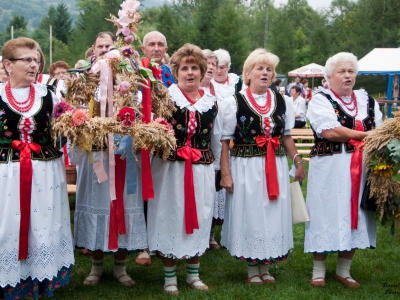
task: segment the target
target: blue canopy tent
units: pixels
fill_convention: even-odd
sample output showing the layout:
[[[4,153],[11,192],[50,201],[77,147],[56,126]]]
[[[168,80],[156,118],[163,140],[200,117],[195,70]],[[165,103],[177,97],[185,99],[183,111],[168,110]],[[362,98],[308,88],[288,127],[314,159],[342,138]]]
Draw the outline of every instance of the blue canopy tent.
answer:
[[[364,57],[358,61],[359,71],[358,69],[358,74],[371,75],[388,75],[387,100],[392,100],[393,88],[393,76],[400,73],[400,48],[375,48]],[[387,113],[389,118],[391,115],[391,105],[388,105],[388,109]]]

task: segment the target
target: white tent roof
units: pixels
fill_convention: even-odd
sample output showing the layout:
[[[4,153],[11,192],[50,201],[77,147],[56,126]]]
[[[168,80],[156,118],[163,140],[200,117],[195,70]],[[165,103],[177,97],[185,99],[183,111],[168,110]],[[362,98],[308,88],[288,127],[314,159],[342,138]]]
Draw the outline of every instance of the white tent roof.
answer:
[[[358,65],[359,69],[358,74],[362,74],[369,75],[367,74],[378,75],[391,75],[400,74],[400,48],[375,48],[364,57],[358,61]]]
[[[312,63],[294,70],[289,72],[288,75],[293,77],[297,76],[309,78],[314,77],[324,77],[324,67],[315,63]]]

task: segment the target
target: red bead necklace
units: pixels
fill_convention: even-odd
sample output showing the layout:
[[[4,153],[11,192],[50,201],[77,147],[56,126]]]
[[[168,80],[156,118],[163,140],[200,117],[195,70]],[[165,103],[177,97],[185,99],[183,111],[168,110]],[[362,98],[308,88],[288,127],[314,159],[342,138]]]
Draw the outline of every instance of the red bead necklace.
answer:
[[[18,102],[14,97],[11,90],[10,82],[8,81],[5,87],[5,90],[8,101],[11,106],[16,110],[23,113],[29,111],[33,106],[35,99],[35,89],[33,84],[30,84],[29,93],[28,97],[25,101],[21,102]]]
[[[351,97],[351,101],[348,103],[343,100],[341,96],[340,96],[335,92],[331,89],[331,91],[337,99],[341,100],[340,101],[347,110],[351,112],[355,111],[354,117],[357,116],[358,112],[358,106],[354,92],[352,91]],[[351,106],[353,107],[350,107]]]
[[[197,102],[197,100],[194,100],[187,95],[186,92],[184,92],[178,85],[178,87],[182,93],[192,106],[193,105]],[[199,88],[198,92],[200,95],[201,98],[204,94],[204,91],[200,89]]]
[[[263,114],[263,115],[268,113],[270,111],[271,105],[271,95],[268,89],[267,92],[267,100],[265,104],[265,105],[262,106],[257,103],[252,94],[249,87],[246,90],[246,94],[250,102],[255,109],[256,109],[258,113]]]

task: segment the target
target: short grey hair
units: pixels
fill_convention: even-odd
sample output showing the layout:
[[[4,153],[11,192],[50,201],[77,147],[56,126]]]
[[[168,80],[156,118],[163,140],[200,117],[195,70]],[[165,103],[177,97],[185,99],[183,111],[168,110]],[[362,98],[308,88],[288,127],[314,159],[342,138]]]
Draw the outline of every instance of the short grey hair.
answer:
[[[207,58],[215,58],[216,60],[216,64],[218,67],[219,61],[217,55],[212,51],[209,49],[203,49],[202,51],[203,55]]]
[[[166,48],[167,46],[167,42],[166,38],[161,32],[157,31],[152,31],[148,33],[143,37],[143,46],[146,46],[146,42],[149,35],[156,33],[160,35],[164,38]]]
[[[340,52],[329,58],[326,62],[324,72],[324,76],[327,81],[328,81],[328,77],[331,77],[335,68],[336,68],[337,64],[343,62],[348,62],[352,63],[355,73],[356,75],[358,72],[358,62],[357,58],[354,54],[347,52]]]
[[[228,51],[227,51],[223,49],[219,49],[214,51],[215,55],[216,54],[220,67],[222,65],[228,65],[228,69],[230,69],[231,63],[231,58]]]

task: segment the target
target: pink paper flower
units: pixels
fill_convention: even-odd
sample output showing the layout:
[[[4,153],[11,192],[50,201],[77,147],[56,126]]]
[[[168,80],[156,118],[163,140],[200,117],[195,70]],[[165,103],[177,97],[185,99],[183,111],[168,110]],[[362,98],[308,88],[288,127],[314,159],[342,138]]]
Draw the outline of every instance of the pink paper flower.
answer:
[[[124,40],[125,42],[129,43],[133,43],[134,39],[135,38],[131,35],[129,35],[125,37]]]
[[[136,11],[139,7],[140,6],[140,2],[135,0],[126,0],[120,5],[123,11],[128,12],[136,12]]]
[[[10,138],[12,136],[12,132],[8,130],[4,132],[4,134],[5,136]]]
[[[122,17],[120,14],[121,11],[118,12],[120,13],[118,13],[120,17],[120,19],[118,19],[118,23],[122,26],[127,26],[131,23],[135,21],[135,18],[132,18],[134,19],[128,17],[128,16],[122,14]]]
[[[89,120],[89,115],[86,109],[82,108],[78,108],[74,110],[72,114],[72,126],[80,126],[84,125],[87,120]]]
[[[131,86],[129,82],[125,81],[121,82],[121,83],[117,85],[117,90],[121,96],[123,96],[130,92],[129,91]]]
[[[125,36],[129,36],[130,34],[130,30],[129,28],[125,26],[126,27],[122,27],[124,28],[118,30],[116,34],[118,37],[121,33],[122,34]]]

